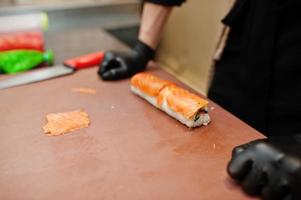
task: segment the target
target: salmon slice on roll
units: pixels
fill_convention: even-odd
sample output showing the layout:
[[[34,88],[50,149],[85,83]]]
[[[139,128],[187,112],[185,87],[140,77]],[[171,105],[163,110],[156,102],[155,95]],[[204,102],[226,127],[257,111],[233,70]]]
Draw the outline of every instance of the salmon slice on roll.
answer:
[[[162,90],[159,95],[157,101],[157,105],[158,103],[160,109],[161,109],[171,116],[176,119],[190,128],[196,127],[204,125],[208,125],[210,121],[210,117],[208,113],[208,104],[209,102],[198,96],[184,89],[174,85],[169,85]]]
[[[173,83],[169,81],[159,79],[159,78],[151,74],[147,73],[138,73],[131,78],[131,91],[137,95],[143,98],[153,105],[153,106],[158,107],[157,103],[157,99],[161,90],[165,87],[169,85],[173,85]]]
[[[208,112],[208,104],[209,102],[198,96],[184,89],[177,86],[173,83],[169,81],[159,79],[159,78],[151,74],[147,73],[139,73],[132,77],[131,82],[131,88],[132,92],[146,100],[154,106],[160,109],[165,112],[172,117],[176,119],[190,128],[206,125],[210,122],[210,118]]]

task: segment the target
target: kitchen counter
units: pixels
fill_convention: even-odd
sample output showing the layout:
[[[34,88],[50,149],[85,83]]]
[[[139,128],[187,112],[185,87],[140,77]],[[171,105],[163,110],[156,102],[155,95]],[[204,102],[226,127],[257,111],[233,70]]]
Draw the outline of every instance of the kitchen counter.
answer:
[[[195,129],[189,129],[130,92],[129,87],[129,79],[115,82],[104,82],[96,75],[97,67],[79,71],[72,75],[28,85],[0,91],[1,102],[0,107],[0,199],[88,199],[138,199],[157,199],[240,200],[247,200],[252,198],[246,196],[239,187],[235,185],[226,173],[226,166],[230,158],[233,147],[264,136],[262,135],[211,101],[209,106],[212,122],[208,126]],[[127,50],[126,46],[101,30],[96,28],[53,34],[47,38],[48,46],[54,50],[57,64],[68,58],[100,50]],[[45,135],[42,128],[46,123],[46,114],[51,113],[74,111],[79,109],[86,111],[90,116],[91,124],[88,128],[69,133],[62,136],[52,137]],[[154,66],[148,70],[162,78],[174,81],[180,85],[187,88],[184,84],[176,80],[173,76]],[[77,87],[87,87],[97,89],[96,95],[75,93],[70,90]]]

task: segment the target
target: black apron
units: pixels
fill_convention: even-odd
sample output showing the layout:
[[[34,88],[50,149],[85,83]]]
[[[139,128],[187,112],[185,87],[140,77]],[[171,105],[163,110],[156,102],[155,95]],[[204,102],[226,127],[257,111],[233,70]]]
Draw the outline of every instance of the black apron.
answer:
[[[231,27],[227,43],[221,59],[216,63],[215,70],[215,74],[208,95],[213,100],[238,117],[266,135],[293,135],[301,132],[301,11],[301,0],[238,0],[230,12],[223,21],[227,25]]]

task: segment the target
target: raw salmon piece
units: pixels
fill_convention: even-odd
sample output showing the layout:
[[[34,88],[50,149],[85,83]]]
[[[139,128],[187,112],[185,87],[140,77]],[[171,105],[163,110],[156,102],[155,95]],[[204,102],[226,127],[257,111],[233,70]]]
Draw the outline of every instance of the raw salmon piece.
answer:
[[[46,116],[47,120],[47,124],[43,127],[45,133],[51,136],[56,136],[64,134],[68,132],[74,131],[79,129],[88,127],[90,123],[89,117],[87,113],[83,111],[72,111],[72,112],[49,114]]]
[[[150,96],[153,97],[157,97],[162,89],[167,86],[169,85],[173,85],[173,83],[169,81],[159,79],[159,78],[151,74],[147,73],[138,73],[131,78],[131,85],[145,94]]]
[[[72,92],[76,92],[88,94],[96,94],[96,90],[92,88],[72,88]]]
[[[207,108],[209,102],[198,96],[184,89],[174,85],[170,85],[170,86],[165,87],[160,93],[157,100],[157,104],[162,108],[165,101],[167,105],[172,111],[173,111],[182,115],[186,118],[189,119],[194,119],[198,113],[202,110],[208,109]]]

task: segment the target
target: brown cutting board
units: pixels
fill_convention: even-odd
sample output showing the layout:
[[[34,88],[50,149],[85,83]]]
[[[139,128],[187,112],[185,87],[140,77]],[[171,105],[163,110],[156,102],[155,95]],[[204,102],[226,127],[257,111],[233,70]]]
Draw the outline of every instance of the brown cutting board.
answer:
[[[0,91],[0,122],[0,199],[137,199],[187,199],[210,200],[214,199],[233,200],[249,199],[228,177],[226,171],[226,165],[230,158],[232,147],[263,136],[213,103],[210,103],[211,113],[213,121],[209,126],[190,130],[162,112],[153,107],[142,99],[132,94],[129,89],[129,81],[107,82],[101,81],[96,74],[97,68],[80,71],[73,75],[59,78],[30,85]],[[48,40],[58,56],[59,61],[66,58],[101,49],[126,49],[124,45],[97,29],[81,31],[56,34],[49,36]],[[72,111],[78,109],[84,109],[91,117],[91,127],[61,136],[51,138],[43,133],[42,127],[46,122],[45,115],[51,113]],[[97,89],[96,95],[74,93],[70,90],[76,87],[88,87]],[[158,68],[151,68],[152,72],[160,77],[175,81],[173,77]],[[78,48],[85,43],[85,49]]]

